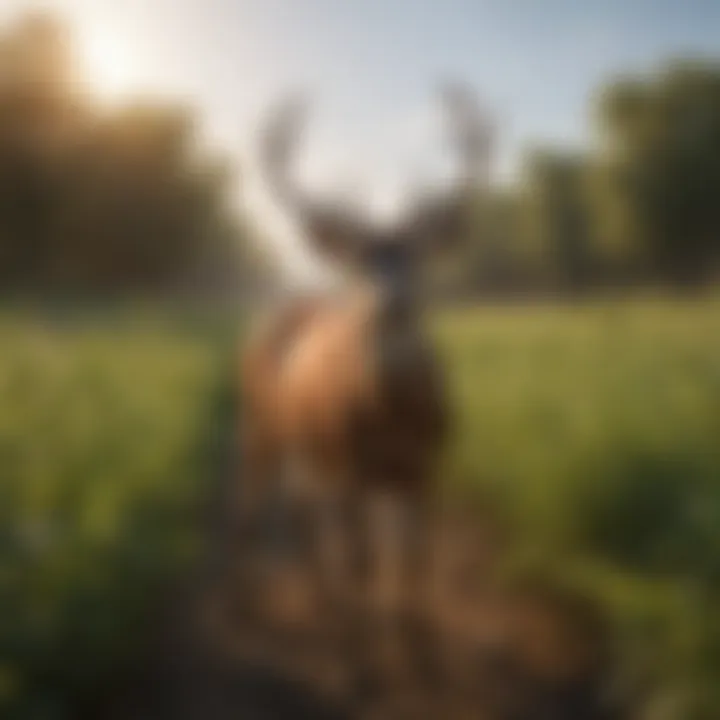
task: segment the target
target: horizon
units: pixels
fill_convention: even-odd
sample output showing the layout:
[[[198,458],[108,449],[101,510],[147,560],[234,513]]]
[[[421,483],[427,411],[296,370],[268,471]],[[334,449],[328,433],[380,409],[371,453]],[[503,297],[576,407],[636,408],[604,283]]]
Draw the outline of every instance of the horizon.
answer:
[[[503,182],[515,177],[525,148],[536,144],[582,148],[592,142],[591,99],[600,84],[625,73],[645,73],[675,57],[720,56],[720,4],[711,0],[611,2],[582,8],[569,0],[551,0],[540,7],[531,0],[520,0],[511,7],[500,0],[447,0],[444,4],[398,0],[384,4],[377,0],[350,5],[321,0],[242,0],[127,0],[120,6],[110,0],[7,0],[0,9],[0,22],[34,10],[52,11],[68,22],[91,90],[102,103],[121,103],[139,95],[159,95],[191,102],[199,113],[205,141],[228,156],[242,177],[236,195],[254,217],[266,224],[295,273],[315,279],[322,269],[297,241],[294,229],[260,183],[253,153],[258,126],[266,110],[289,89],[307,89],[315,101],[298,170],[309,186],[321,192],[342,184],[365,196],[375,210],[396,211],[407,179],[436,180],[442,175],[442,138],[433,109],[433,87],[437,78],[455,77],[472,86],[499,124],[494,175]]]

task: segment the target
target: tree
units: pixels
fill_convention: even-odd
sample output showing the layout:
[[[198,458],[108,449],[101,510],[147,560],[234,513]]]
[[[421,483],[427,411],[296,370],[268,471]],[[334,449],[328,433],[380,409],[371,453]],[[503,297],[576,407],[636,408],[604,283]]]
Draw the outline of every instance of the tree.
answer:
[[[478,292],[488,292],[492,294],[502,294],[516,289],[529,281],[527,255],[520,243],[519,212],[518,194],[512,189],[493,188],[481,194],[477,201],[477,206],[465,255],[459,263],[464,273],[466,285]]]
[[[601,149],[604,153],[602,184],[601,213],[616,220],[605,225],[605,240],[613,246],[636,246],[636,255],[655,275],[675,283],[691,284],[711,277],[720,256],[720,208],[717,200],[720,193],[720,65],[700,62],[673,62],[652,78],[626,80],[610,84],[601,95],[598,110],[601,132]]]
[[[209,155],[199,144],[197,122],[191,110],[178,104],[136,103],[111,111],[102,111],[80,92],[79,74],[64,26],[43,16],[33,16],[10,28],[0,40],[0,291],[86,294],[139,292],[144,294],[183,290],[211,290],[222,284],[226,289],[242,282],[245,265],[254,257],[242,248],[253,242],[248,224],[229,201],[231,170],[221,159]]]
[[[585,157],[548,150],[535,150],[526,160],[524,171],[523,192],[521,196],[522,232],[527,250],[534,255],[538,264],[552,286],[575,292],[588,285],[594,275],[594,262],[589,211],[587,177],[588,161]]]

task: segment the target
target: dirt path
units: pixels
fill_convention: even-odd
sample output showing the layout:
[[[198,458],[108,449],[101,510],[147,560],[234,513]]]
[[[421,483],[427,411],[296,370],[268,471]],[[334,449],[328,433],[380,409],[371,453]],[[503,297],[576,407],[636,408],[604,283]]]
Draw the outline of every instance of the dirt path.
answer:
[[[405,635],[388,643],[387,627],[362,627],[364,647],[372,647],[371,664],[383,657],[382,669],[360,696],[346,680],[358,675],[358,662],[346,652],[328,618],[314,610],[307,596],[308,581],[299,565],[281,564],[263,582],[247,572],[259,558],[258,548],[240,547],[234,540],[227,499],[233,483],[241,481],[239,460],[232,430],[236,425],[231,407],[223,407],[218,420],[215,454],[218,483],[207,509],[208,554],[194,576],[164,604],[155,648],[108,705],[87,713],[88,717],[109,720],[304,720],[366,719],[409,720],[619,720],[618,712],[600,711],[597,689],[587,678],[569,683],[547,682],[521,673],[504,653],[501,631],[500,613],[488,594],[470,582],[463,592],[448,600],[433,625],[412,636],[426,645],[408,644]],[[481,560],[482,543],[473,524],[462,529],[455,519],[450,525],[456,546],[448,556]],[[417,673],[417,661],[423,652],[437,661],[429,672]],[[545,664],[554,662],[545,639]]]

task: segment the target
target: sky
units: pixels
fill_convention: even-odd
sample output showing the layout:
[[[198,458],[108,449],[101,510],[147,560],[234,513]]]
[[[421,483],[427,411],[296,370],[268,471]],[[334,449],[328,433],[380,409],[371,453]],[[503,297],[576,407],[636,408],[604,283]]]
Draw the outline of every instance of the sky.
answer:
[[[433,89],[438,78],[454,77],[473,87],[497,125],[494,172],[498,178],[513,178],[524,149],[535,142],[581,145],[591,140],[590,103],[598,84],[620,72],[644,72],[673,55],[720,55],[720,0],[355,0],[13,0],[0,0],[0,22],[28,9],[56,9],[70,21],[87,68],[88,83],[106,103],[120,102],[134,95],[149,92],[191,101],[200,111],[205,141],[229,154],[242,170],[242,189],[237,192],[251,212],[267,223],[292,262],[310,270],[313,262],[298,244],[296,234],[262,187],[255,161],[257,131],[268,108],[288,91],[303,89],[315,99],[300,167],[300,176],[316,191],[350,187],[378,208],[394,208],[406,181],[420,178],[429,183],[442,172],[442,131],[433,112]]]

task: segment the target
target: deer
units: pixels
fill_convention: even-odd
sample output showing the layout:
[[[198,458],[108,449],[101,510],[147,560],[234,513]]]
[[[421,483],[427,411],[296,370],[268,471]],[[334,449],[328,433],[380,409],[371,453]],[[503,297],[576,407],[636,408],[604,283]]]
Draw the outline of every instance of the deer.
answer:
[[[422,607],[427,597],[428,540],[437,490],[440,464],[452,426],[450,404],[440,361],[423,324],[422,271],[427,262],[456,246],[465,231],[472,203],[488,162],[489,126],[469,90],[449,84],[440,90],[460,170],[448,191],[420,198],[391,226],[376,226],[359,212],[310,198],[292,179],[291,166],[297,150],[296,134],[304,125],[308,103],[295,97],[274,112],[262,138],[262,166],[271,190],[298,225],[306,243],[323,259],[356,275],[338,292],[303,295],[273,312],[258,325],[244,344],[241,377],[245,509],[250,514],[264,492],[280,493],[280,478],[290,465],[313,489],[317,579],[324,598],[349,601],[372,597],[383,555],[374,550],[369,508],[381,497],[394,508],[401,549],[395,605]]]

